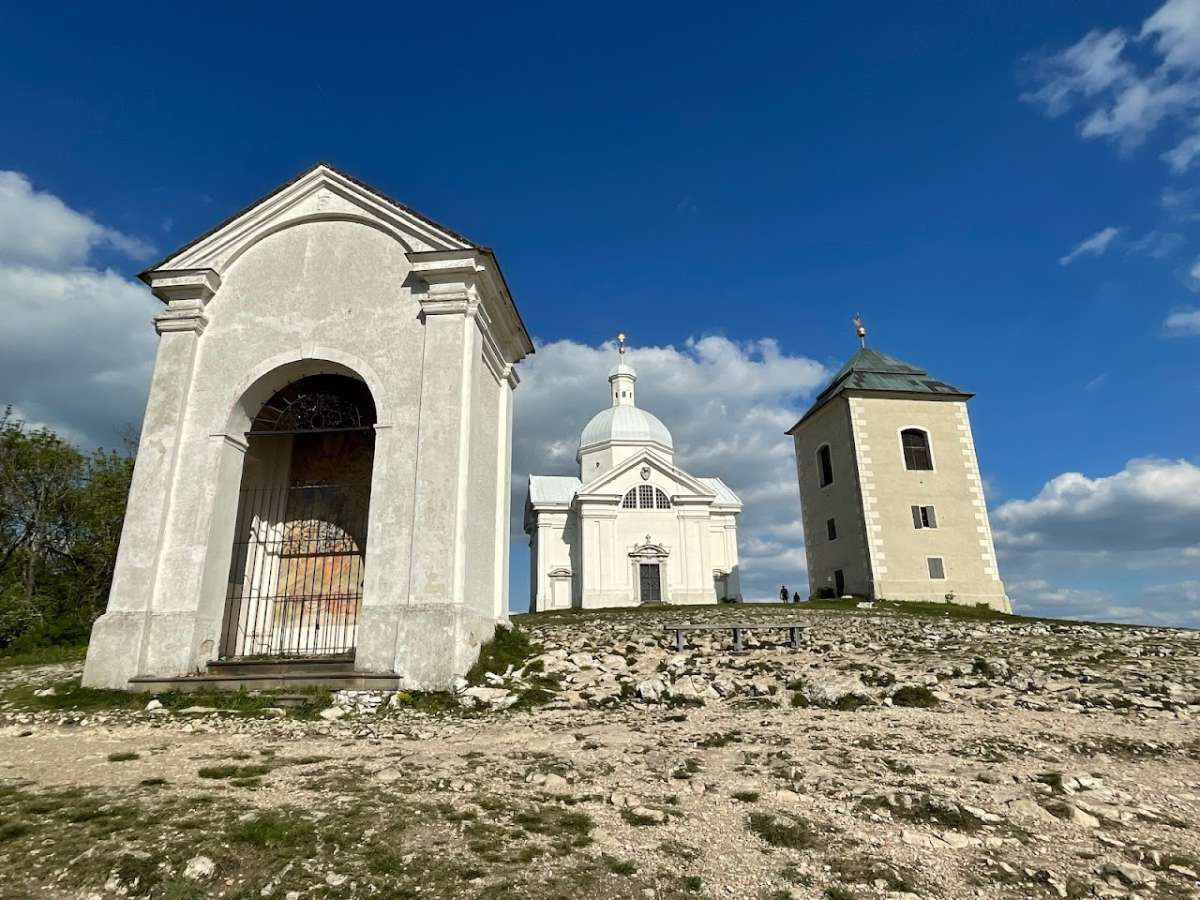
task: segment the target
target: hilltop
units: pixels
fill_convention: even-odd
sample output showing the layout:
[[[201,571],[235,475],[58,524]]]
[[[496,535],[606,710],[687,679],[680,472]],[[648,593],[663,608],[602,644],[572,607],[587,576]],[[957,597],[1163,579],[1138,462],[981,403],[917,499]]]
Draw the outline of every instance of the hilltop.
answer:
[[[78,662],[0,668],[1,862],[9,875],[0,896],[309,897],[750,898],[1195,897],[1200,879],[1200,632],[1027,619],[949,607],[805,605],[588,610],[512,617],[517,630],[499,635],[457,695],[312,694],[290,709],[270,695],[130,697],[75,688]],[[801,622],[800,647],[786,646],[786,631],[750,632],[744,653],[733,653],[728,631],[695,632],[681,653],[662,626],[683,623]]]

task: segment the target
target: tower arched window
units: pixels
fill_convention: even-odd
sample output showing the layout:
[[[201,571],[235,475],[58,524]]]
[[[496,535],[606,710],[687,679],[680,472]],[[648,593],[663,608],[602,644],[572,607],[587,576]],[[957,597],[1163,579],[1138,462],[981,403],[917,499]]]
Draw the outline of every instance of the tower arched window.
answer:
[[[637,509],[637,488],[631,488],[624,497],[622,503],[622,508],[629,509]]]
[[[661,490],[655,489],[656,508],[661,509],[669,509],[671,506],[670,498]]]
[[[817,455],[819,486],[824,487],[832,484],[834,480],[834,476],[830,445],[824,444],[818,450]]]
[[[901,431],[901,441],[906,470],[925,471],[933,469],[932,456],[928,433],[920,429],[912,428]]]
[[[639,508],[644,509],[650,509],[654,508],[654,489],[651,485],[643,484],[639,486]]]

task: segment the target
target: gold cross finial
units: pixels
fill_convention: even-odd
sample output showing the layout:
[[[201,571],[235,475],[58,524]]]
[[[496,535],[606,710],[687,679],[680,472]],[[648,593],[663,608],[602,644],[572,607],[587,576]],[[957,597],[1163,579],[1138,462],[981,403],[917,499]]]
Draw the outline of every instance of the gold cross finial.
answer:
[[[861,346],[865,348],[865,338],[867,333],[867,329],[863,323],[860,313],[856,313],[853,322],[856,330],[856,334],[860,340]]]
[[[619,353],[623,355],[626,353],[626,337],[624,333],[619,333],[617,337]]]

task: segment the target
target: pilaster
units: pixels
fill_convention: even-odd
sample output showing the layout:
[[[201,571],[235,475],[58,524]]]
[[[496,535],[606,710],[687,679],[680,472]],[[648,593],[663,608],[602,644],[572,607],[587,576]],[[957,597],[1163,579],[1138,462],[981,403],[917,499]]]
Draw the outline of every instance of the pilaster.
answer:
[[[148,279],[152,292],[168,306],[154,321],[159,342],[107,610],[95,624],[84,673],[85,686],[125,688],[130,677],[140,673],[145,660],[148,625],[166,546],[167,523],[177,487],[180,448],[184,422],[200,340],[208,321],[204,310],[221,283],[218,275],[210,270],[163,272]]]

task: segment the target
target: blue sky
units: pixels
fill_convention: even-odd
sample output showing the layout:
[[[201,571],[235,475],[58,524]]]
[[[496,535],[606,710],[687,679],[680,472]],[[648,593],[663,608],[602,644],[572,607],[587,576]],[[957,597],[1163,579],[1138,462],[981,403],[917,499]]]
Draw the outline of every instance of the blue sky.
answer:
[[[606,401],[604,342],[623,329],[643,356],[639,398],[689,443],[681,460],[725,479],[756,500],[742,536],[757,590],[804,581],[794,486],[786,482],[788,441],[774,426],[803,409],[821,375],[854,351],[850,316],[862,312],[874,345],[979,394],[970,407],[1006,577],[1020,608],[1042,612],[1200,623],[1200,267],[1200,185],[1188,151],[1200,109],[1200,3],[982,4],[668,5],[387,7],[206,5],[203,18],[166,9],[27,5],[9,10],[0,38],[1,168],[11,176],[0,202],[0,308],[18,325],[0,340],[0,393],[31,421],[63,427],[83,442],[112,442],[113,426],[140,419],[153,337],[145,323],[154,306],[128,278],[153,256],[186,241],[318,159],[325,159],[496,250],[539,349],[518,392],[517,486],[528,471],[566,471],[581,421]],[[703,446],[716,399],[746,432],[717,452]],[[63,338],[91,317],[86,334],[112,334],[102,359],[81,359]],[[31,244],[32,220],[77,241],[65,250]],[[733,394],[706,391],[724,364],[746,369]],[[525,603],[521,542],[514,547],[513,607]],[[54,200],[63,210],[33,220],[22,211]],[[71,391],[52,376],[80,366]]]

